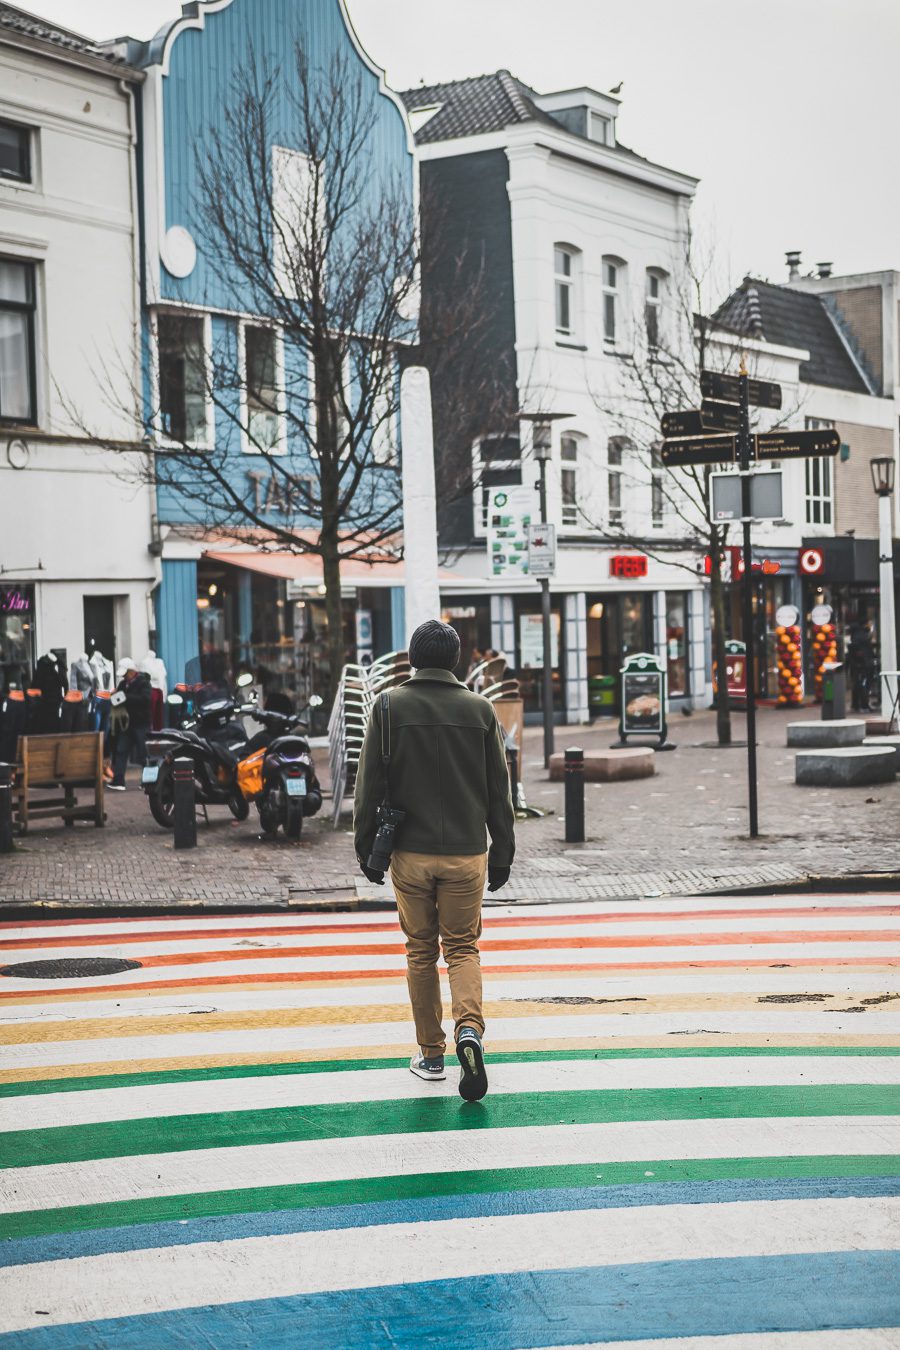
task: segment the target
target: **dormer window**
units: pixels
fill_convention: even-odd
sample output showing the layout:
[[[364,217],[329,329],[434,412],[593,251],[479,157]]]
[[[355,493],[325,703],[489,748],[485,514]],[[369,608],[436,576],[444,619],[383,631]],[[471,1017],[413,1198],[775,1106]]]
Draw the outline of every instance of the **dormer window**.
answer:
[[[610,118],[589,110],[588,117],[588,139],[603,145],[611,145],[611,127]]]

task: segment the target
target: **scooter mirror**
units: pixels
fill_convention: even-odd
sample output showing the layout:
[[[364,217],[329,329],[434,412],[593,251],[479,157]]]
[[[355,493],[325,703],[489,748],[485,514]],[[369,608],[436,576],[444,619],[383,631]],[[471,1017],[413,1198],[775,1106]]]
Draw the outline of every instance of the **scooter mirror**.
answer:
[[[244,688],[253,683],[253,675],[249,672],[244,672],[238,676],[236,683],[238,688]]]
[[[169,695],[168,694],[167,703],[174,706],[182,705],[184,702],[182,696],[176,693],[173,693]]]
[[[313,694],[309,700],[309,707],[316,707],[321,706],[323,702],[323,698],[317,694]]]

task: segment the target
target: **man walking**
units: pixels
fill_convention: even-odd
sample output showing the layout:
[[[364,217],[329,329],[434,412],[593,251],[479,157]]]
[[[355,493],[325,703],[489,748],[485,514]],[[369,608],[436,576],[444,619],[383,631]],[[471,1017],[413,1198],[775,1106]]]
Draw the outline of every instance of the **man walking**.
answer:
[[[483,1051],[482,981],[478,945],[485,874],[492,892],[507,884],[514,855],[514,818],[502,734],[490,703],[465,688],[452,673],[460,660],[460,641],[454,628],[433,619],[417,627],[409,644],[409,660],[417,673],[389,696],[389,726],[384,724],[380,700],[372,711],[359,764],[354,807],[355,849],[363,872],[370,881],[383,885],[384,872],[368,866],[377,827],[377,811],[388,793],[391,806],[406,813],[398,829],[390,866],[401,926],[406,936],[407,978],[419,1050],[410,1062],[411,1072],[428,1081],[445,1078],[441,993],[437,965],[441,944],[449,973],[457,1055],[461,1065],[460,1094],[467,1100],[480,1100],[488,1090]],[[486,830],[492,839],[488,853]]]

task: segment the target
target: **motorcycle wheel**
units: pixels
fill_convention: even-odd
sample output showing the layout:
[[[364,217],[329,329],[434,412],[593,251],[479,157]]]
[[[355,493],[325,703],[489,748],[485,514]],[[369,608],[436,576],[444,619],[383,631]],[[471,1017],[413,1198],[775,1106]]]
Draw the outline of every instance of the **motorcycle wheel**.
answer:
[[[228,798],[227,804],[235,820],[240,821],[246,820],[249,814],[249,804],[240,792],[236,792]]]
[[[174,829],[174,787],[171,766],[163,764],[160,768],[159,775],[156,782],[148,792],[149,805],[154,819],[163,828]]]
[[[274,837],[277,833],[279,822],[279,795],[277,789],[272,789],[266,793],[259,807],[260,826],[265,834],[270,837]]]
[[[299,840],[301,836],[303,817],[303,808],[302,799],[289,798],[287,802],[284,828],[286,837],[292,840]]]

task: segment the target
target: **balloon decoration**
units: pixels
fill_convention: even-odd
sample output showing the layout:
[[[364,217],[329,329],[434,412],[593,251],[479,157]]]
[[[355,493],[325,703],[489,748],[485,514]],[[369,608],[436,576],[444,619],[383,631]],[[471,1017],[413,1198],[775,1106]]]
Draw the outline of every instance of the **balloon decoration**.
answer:
[[[775,630],[777,647],[776,651],[778,680],[778,705],[802,704],[803,696],[801,632],[799,625],[777,626]]]
[[[835,624],[829,623],[814,626],[811,646],[815,701],[821,704],[823,696],[823,663],[837,661],[837,637]]]

